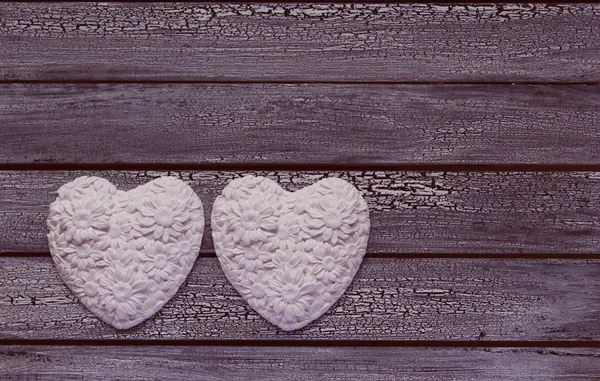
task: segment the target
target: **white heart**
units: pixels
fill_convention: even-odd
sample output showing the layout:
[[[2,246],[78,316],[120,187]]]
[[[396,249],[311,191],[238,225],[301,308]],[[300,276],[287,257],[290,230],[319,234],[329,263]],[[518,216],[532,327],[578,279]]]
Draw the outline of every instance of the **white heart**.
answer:
[[[179,179],[167,177],[157,179],[126,192],[117,190],[109,181],[101,178],[84,176],[62,186],[58,191],[58,198],[51,204],[47,224],[50,231],[48,235],[50,251],[56,266],[63,280],[84,306],[101,319],[119,329],[131,328],[156,313],[170,299],[185,280],[198,255],[204,228],[203,206],[199,198],[189,186]]]
[[[254,310],[272,323],[285,330],[293,330],[301,328],[325,313],[346,290],[358,270],[366,250],[370,224],[367,204],[357,189],[347,182],[337,178],[328,178],[293,193],[286,191],[273,181],[263,177],[246,176],[231,182],[214,202],[211,222],[216,253],[223,269],[230,282]]]

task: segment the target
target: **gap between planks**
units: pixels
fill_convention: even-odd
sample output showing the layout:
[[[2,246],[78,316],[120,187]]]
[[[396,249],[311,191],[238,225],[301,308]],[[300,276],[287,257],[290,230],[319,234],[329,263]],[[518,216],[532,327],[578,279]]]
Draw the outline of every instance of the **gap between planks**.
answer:
[[[21,79],[15,80],[0,79],[0,84],[73,84],[77,85],[82,84],[96,85],[107,84],[193,84],[251,85],[299,84],[318,85],[427,85],[555,85],[560,86],[569,85],[600,85],[600,81],[560,81],[556,82],[542,81],[472,81],[468,80],[458,81],[427,81],[423,80],[415,81],[403,81],[399,80],[395,81],[383,80],[356,81],[338,80],[309,80],[239,80],[241,79],[229,80],[206,79],[198,80],[154,79],[150,80],[130,79],[123,79],[113,80],[109,79],[97,80],[79,80],[75,79],[57,80],[25,80]]]
[[[321,4],[325,3],[330,4],[369,4],[378,5],[383,2],[375,0],[355,0],[351,1],[337,0],[328,1],[318,0],[304,0],[300,1],[288,0],[281,0],[277,1],[269,0],[254,0],[250,1],[238,0],[232,0],[225,2],[228,4],[271,4],[275,3],[282,4]],[[115,3],[119,4],[126,3],[161,3],[165,4],[188,3],[202,3],[197,0],[162,0],[158,1],[140,0],[129,0],[125,2],[121,0],[106,0],[101,3]],[[595,4],[600,1],[586,0],[529,0],[526,4]],[[71,3],[77,3],[81,2],[70,0],[53,0],[49,1],[29,0],[0,0],[0,3],[46,3],[50,4]],[[483,2],[479,0],[463,0],[458,4],[453,0],[436,0],[434,4],[446,4],[459,6],[472,5],[479,5]],[[386,1],[386,4],[399,4],[426,5],[433,4],[429,1],[393,0],[391,1]],[[514,0],[501,0],[492,2],[495,5],[508,5],[517,4],[518,2]]]
[[[153,339],[145,340],[129,339],[89,340],[67,339],[0,339],[0,345],[39,346],[79,346],[83,345],[106,346],[197,346],[201,347],[222,346],[286,347],[398,347],[481,348],[536,348],[540,347],[549,348],[600,348],[600,341],[461,341],[427,340],[304,340],[183,340],[169,340]]]

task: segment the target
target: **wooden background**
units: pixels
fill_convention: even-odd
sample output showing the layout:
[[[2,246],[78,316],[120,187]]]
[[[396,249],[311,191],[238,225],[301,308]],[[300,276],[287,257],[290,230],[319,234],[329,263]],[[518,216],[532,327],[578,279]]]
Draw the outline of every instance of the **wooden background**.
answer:
[[[268,379],[549,380],[600,379],[600,4],[356,4],[124,3],[1,3],[0,15],[0,379],[197,379],[264,380]],[[75,299],[56,273],[48,252],[45,223],[48,207],[60,185],[84,174],[104,176],[125,190],[162,175],[178,176],[189,183],[204,201],[208,223],[213,200],[230,180],[250,173],[266,175],[293,191],[328,176],[339,176],[356,185],[369,204],[373,224],[367,255],[350,289],[324,316],[299,331],[283,332],[256,315],[233,289],[218,266],[207,225],[200,256],[187,281],[158,314],[133,329],[118,331],[98,320]]]

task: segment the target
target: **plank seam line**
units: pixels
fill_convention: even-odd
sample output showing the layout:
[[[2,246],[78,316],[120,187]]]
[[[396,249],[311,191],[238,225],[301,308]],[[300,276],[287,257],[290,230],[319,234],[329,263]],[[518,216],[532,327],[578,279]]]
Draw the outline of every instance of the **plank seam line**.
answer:
[[[74,171],[78,170],[97,171],[174,171],[307,171],[320,171],[324,172],[341,171],[401,171],[474,172],[595,172],[600,171],[600,164],[463,164],[459,163],[453,164],[341,164],[334,163],[330,164],[317,163],[313,164],[249,163],[46,163],[39,162],[35,163],[0,163],[0,171]]]
[[[103,3],[122,3],[126,4],[133,3],[195,3],[200,2],[197,0],[173,0],[157,1],[135,0],[124,1],[118,0],[107,0]],[[597,1],[579,0],[566,0],[562,1],[558,0],[531,0],[526,3],[541,4],[594,4],[598,3]],[[385,3],[392,4],[457,4],[455,0],[437,0],[433,2],[428,1],[392,0]],[[231,4],[254,4],[273,3],[273,0],[254,0],[250,1],[236,0],[231,0],[222,3]],[[281,0],[276,3],[295,4],[310,4],[323,3],[323,0],[305,0],[301,1]],[[0,3],[40,3],[42,1],[22,0],[0,0]],[[373,0],[355,0],[351,3],[368,4],[381,4],[381,1]],[[467,0],[459,3],[461,5],[478,5],[483,3],[479,0]],[[83,1],[61,0],[53,0],[49,1],[43,1],[44,3],[63,3],[74,2],[83,3]],[[515,0],[500,0],[493,3],[495,4],[514,4]],[[348,1],[340,0],[331,0],[326,3],[341,4],[348,4]]]
[[[413,341],[399,340],[284,340],[260,340],[256,339],[248,340],[200,340],[134,339],[130,340],[124,339],[103,339],[99,340],[63,339],[0,339],[0,345],[39,346],[43,345],[52,346],[79,346],[84,345],[105,346],[228,346],[285,347],[458,347],[462,348],[469,347],[476,348],[491,347],[531,348],[544,347],[571,348],[600,348],[600,341],[466,341],[417,340]]]
[[[492,253],[488,254],[484,253],[368,253],[363,257],[366,259],[487,259],[507,260],[516,259],[529,259],[534,260],[553,259],[576,260],[600,260],[600,253],[575,253],[571,254],[559,253],[544,254],[510,253]],[[0,252],[0,258],[50,258],[50,252]],[[212,252],[200,252],[198,258],[216,258],[216,253]]]
[[[327,81],[317,80],[241,80],[237,79],[227,80],[210,79],[196,80],[162,80],[158,79],[148,80],[131,79],[79,80],[75,79],[55,80],[8,80],[0,79],[0,84],[74,84],[72,85],[80,84],[84,85],[93,84],[146,84],[150,85],[171,84],[195,84],[200,85],[204,84],[243,85],[264,85],[277,84],[284,85],[288,84],[293,85],[377,85],[422,85],[426,86],[435,85],[463,85],[467,86],[480,85],[538,85],[561,86],[595,86],[600,85],[600,81],[557,81],[553,82],[543,81],[406,81],[372,80],[368,81],[336,80]]]
[[[543,4],[596,4],[596,1],[580,0],[566,0],[562,1],[558,0],[531,0],[526,3]],[[111,3],[173,3],[177,2],[184,3],[195,3],[200,1],[194,0],[173,0],[157,1],[135,0],[124,1],[118,0],[107,0],[102,2]],[[273,0],[254,0],[250,1],[236,0],[230,0],[223,3],[238,4],[254,4],[273,3]],[[297,4],[308,4],[323,3],[323,0],[305,0],[301,1],[281,0],[276,3]],[[385,2],[390,4],[433,4],[428,1],[392,0]],[[22,0],[0,0],[0,3],[38,3],[42,1]],[[351,3],[370,4],[381,4],[381,2],[376,0],[356,0]],[[461,5],[478,5],[483,3],[479,0],[468,0],[458,3]],[[434,4],[457,4],[456,1],[450,0],[437,0],[432,3]],[[496,4],[514,4],[515,0],[501,0],[493,2]],[[49,1],[44,1],[44,3],[59,3],[74,2],[71,0],[53,0]],[[326,3],[341,4],[347,4],[349,1],[339,0],[333,0]],[[81,3],[83,1],[74,1]]]

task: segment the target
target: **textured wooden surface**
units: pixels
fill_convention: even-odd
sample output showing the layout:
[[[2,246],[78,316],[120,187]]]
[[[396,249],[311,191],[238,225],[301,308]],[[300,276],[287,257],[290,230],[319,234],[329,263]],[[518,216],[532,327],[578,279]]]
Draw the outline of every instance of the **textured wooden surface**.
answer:
[[[0,163],[174,163],[279,165],[353,165],[510,164],[536,164],[599,165],[598,124],[600,117],[600,85],[493,85],[287,84],[0,84]]]
[[[444,380],[487,381],[528,380],[544,381],[551,380],[588,380],[597,379],[600,372],[600,350],[590,348],[573,349],[559,348],[338,348],[318,348],[288,347],[284,348],[244,347],[106,347],[83,346],[79,347],[0,346],[0,373],[5,381],[40,380],[79,380],[83,378],[115,378],[131,380],[144,380],[153,379],[181,381],[193,375],[195,379],[210,380],[304,380],[344,381],[359,379],[371,381],[376,380],[401,380],[417,381],[437,379]]]
[[[319,319],[302,329],[288,332],[281,331],[254,312],[228,282],[215,258],[200,258],[178,293],[152,318],[129,330],[119,331],[100,321],[81,305],[62,282],[50,258],[1,258],[0,263],[0,291],[0,339],[103,339],[126,340],[130,339],[229,340],[385,340],[538,341],[587,341],[600,339],[600,294],[600,260],[568,260],[442,259],[420,258],[407,259],[373,258],[365,259],[351,286],[335,305]]]
[[[400,4],[396,5],[340,4],[143,4],[99,4],[63,3],[19,4],[7,3],[0,10],[0,80],[187,80],[366,81],[428,82],[432,81],[509,82],[519,81],[566,82],[599,81],[600,7],[596,4],[543,5],[464,5]]]
[[[366,4],[50,3],[4,3],[0,7],[0,188],[0,380],[47,379],[257,379],[560,380],[600,380],[600,139],[600,4]],[[45,218],[57,187],[81,175],[100,175],[127,190],[161,175],[174,175],[188,181],[204,202],[208,222],[213,200],[230,180],[247,173],[267,175],[293,191],[326,176],[341,176],[359,187],[371,209],[372,231],[366,260],[347,293],[323,317],[299,331],[282,332],[252,311],[226,280],[214,256],[209,228],[205,233],[201,258],[176,296],[155,316],[131,330],[118,331],[103,323],[80,305],[61,281],[47,252]]]
[[[371,218],[371,231],[367,251],[373,253],[404,254],[408,253],[481,254],[597,254],[600,240],[600,173],[594,172],[444,172],[384,171],[314,172],[274,171],[270,172],[200,171],[163,172],[149,171],[3,171],[0,175],[0,246],[5,252],[48,252],[45,223],[49,205],[56,197],[55,191],[63,184],[83,175],[94,175],[107,178],[122,189],[128,190],[162,175],[177,176],[188,182],[204,203],[206,225],[201,252],[214,252],[209,221],[213,202],[228,182],[247,173],[269,176],[290,191],[296,190],[329,176],[337,176],[349,181],[361,191],[369,206]]]

